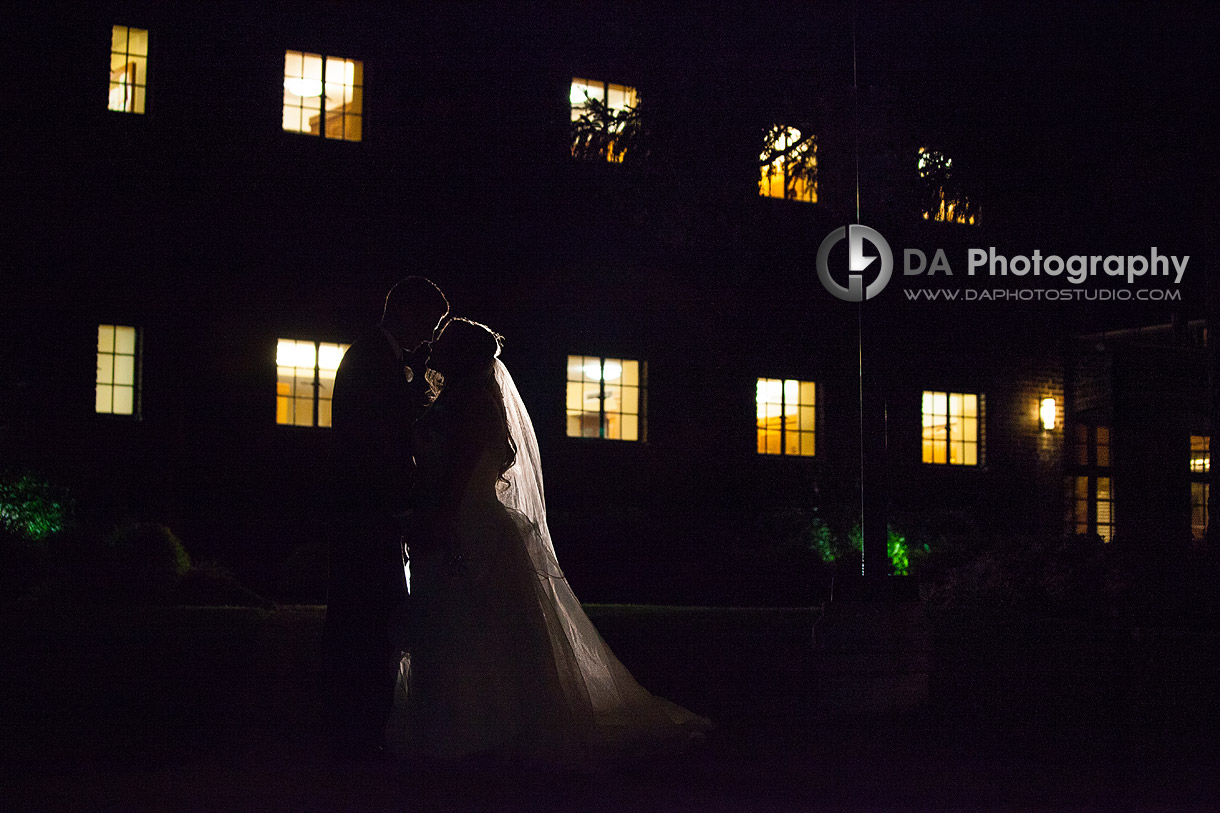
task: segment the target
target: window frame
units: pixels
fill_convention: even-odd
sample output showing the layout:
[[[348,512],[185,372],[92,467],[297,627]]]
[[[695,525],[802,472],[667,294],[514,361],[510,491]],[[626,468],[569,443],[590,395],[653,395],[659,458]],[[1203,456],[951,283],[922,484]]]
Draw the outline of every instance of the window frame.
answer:
[[[1070,471],[1065,478],[1065,515],[1069,532],[1073,535],[1096,535],[1108,544],[1113,540],[1116,527],[1116,491],[1113,470],[1113,451],[1114,435],[1111,425],[1091,422],[1073,423],[1069,450]],[[1101,505],[1108,508],[1108,520],[1102,523]]]
[[[1206,540],[1210,524],[1210,435],[1190,435],[1190,452],[1188,466],[1190,481],[1190,524],[1192,541],[1199,542]],[[1201,526],[1195,523],[1195,509],[1201,509],[1203,522]]]
[[[922,465],[965,470],[983,470],[986,461],[985,442],[985,395],[982,391],[962,392],[946,390],[922,390],[920,398],[921,431],[920,460]],[[951,430],[953,417],[963,420],[972,419],[967,414],[954,415],[952,411],[953,396],[963,399],[973,396],[975,403],[973,419],[975,423],[974,440],[957,439]],[[927,422],[930,416],[934,419],[944,417],[945,437],[943,444],[944,461],[937,461],[935,438],[926,437],[930,429],[933,433],[937,424]],[[935,402],[936,396],[945,396],[945,409],[943,413],[929,413],[925,405],[930,395]],[[974,462],[969,462],[964,459],[956,462],[952,460],[955,444],[960,444],[963,458],[967,455],[967,449],[972,446],[974,450]],[[931,442],[932,459],[925,459],[925,444]],[[961,409],[965,411],[964,400]]]
[[[128,25],[111,24],[111,44],[108,52],[111,65],[108,74],[108,94],[114,92],[116,88],[131,88],[131,97],[124,96],[126,102],[123,107],[114,107],[108,97],[107,111],[116,113],[142,116],[147,114],[149,86],[148,76],[151,59],[150,53],[152,36],[149,29]],[[143,82],[127,81],[126,74],[128,69],[143,59]],[[141,33],[145,39],[144,54],[131,52],[131,36],[133,31]],[[126,50],[121,52],[115,50],[114,45],[116,29],[124,29],[126,36]],[[116,83],[114,61],[115,56],[122,56],[128,60],[123,65],[124,69],[123,80]]]
[[[306,58],[315,57],[320,60],[320,83],[319,105],[316,111],[300,103],[290,105],[285,98],[281,104],[281,132],[317,138],[322,141],[336,141],[350,143],[362,143],[365,139],[367,119],[365,97],[364,59],[331,55],[325,53],[293,49],[284,50],[284,68],[281,80],[285,94],[292,93],[288,86],[290,80],[307,81],[304,64]],[[333,61],[354,66],[352,84],[340,83],[352,88],[353,100],[344,102],[341,107],[327,109],[326,84],[336,84],[327,81],[327,64]],[[321,128],[316,133],[311,130],[295,129],[284,126],[285,111],[291,107],[299,113],[300,123],[305,122],[307,113],[316,113]],[[342,134],[335,136],[328,133],[328,117],[336,114],[342,123]],[[287,63],[291,55],[297,55],[302,62],[301,75],[289,75]],[[356,138],[350,138],[346,135],[349,119],[355,119],[359,130]],[[359,112],[348,112],[347,106],[358,100]],[[299,101],[314,97],[294,94]]]
[[[819,167],[818,144],[817,133],[802,137],[802,130],[788,121],[780,121],[771,125],[764,137],[763,150],[759,156],[760,165],[759,197],[813,204],[818,203],[818,184],[817,172]],[[805,143],[796,156],[789,154],[780,156],[765,164],[761,163],[769,150],[782,139],[790,138],[792,132],[796,132],[797,144]],[[808,178],[801,179],[808,193],[804,196],[788,193],[791,185],[794,193],[797,180],[790,172],[790,165],[812,159],[813,179],[811,184]],[[774,185],[775,180],[767,175],[769,171],[778,172],[782,195],[774,195],[764,190],[764,183],[769,187]],[[783,150],[794,149],[785,146]]]
[[[636,443],[643,444],[647,443],[647,410],[648,364],[646,360],[621,356],[600,356],[581,354],[568,354],[565,378],[565,436],[570,439],[589,441],[609,441],[630,444]],[[598,425],[599,435],[572,434],[569,422],[574,415],[593,415],[591,410],[571,408],[572,386],[577,383],[583,388],[588,382],[587,373],[578,380],[571,378],[573,359],[581,359],[580,368],[583,372],[590,361],[596,359],[599,366]],[[637,364],[636,403],[636,412],[615,411],[607,412],[605,406],[607,399],[605,370],[607,362],[631,362]],[[618,437],[608,436],[609,416],[618,415],[620,422],[625,414],[636,418],[636,438],[623,438],[621,423]],[[634,385],[619,384],[623,388],[629,388]],[[581,404],[585,403],[581,394]]]
[[[571,76],[568,87],[569,127],[573,126],[586,114],[588,101],[598,101],[617,117],[625,111],[638,109],[640,102],[640,93],[638,87],[605,80],[596,80],[578,76]],[[622,122],[604,134],[605,140],[599,159],[589,156],[579,156],[591,161],[598,160],[613,164],[623,163],[625,153],[615,149],[619,137],[622,133]],[[611,107],[609,100],[612,89],[622,93],[628,100],[622,107]],[[572,102],[573,90],[579,84],[585,88],[586,101],[578,104]],[[592,96],[588,91],[600,85],[601,97]],[[573,157],[577,157],[576,143],[570,145]]]
[[[755,410],[756,418],[756,454],[765,458],[775,458],[812,459],[817,457],[818,422],[820,411],[818,406],[820,386],[812,379],[757,377],[756,382]],[[771,434],[772,430],[760,424],[771,416],[758,416],[758,409],[764,405],[779,405],[779,451],[772,452],[759,448],[762,444],[763,433]],[[788,438],[789,432],[787,424],[788,392],[790,383],[795,384],[797,399],[795,406],[796,428],[798,452],[793,453],[788,452]],[[779,382],[780,401],[761,401],[761,388],[763,383]],[[801,428],[802,409],[812,410],[812,428],[807,430]],[[811,403],[805,403],[802,396],[803,385],[807,385],[813,388],[813,398]],[[810,439],[811,452],[806,453],[802,451],[801,437],[807,435]]]
[[[142,392],[143,388],[142,371],[144,330],[140,326],[114,323],[98,323],[98,344],[95,348],[97,367],[95,378],[95,390],[94,415],[105,420],[142,421]],[[100,331],[108,327],[117,332],[118,328],[130,329],[134,333],[132,354],[119,353],[114,349],[104,352],[100,347]],[[113,411],[113,390],[114,386],[130,386],[132,390],[132,409],[130,413]],[[119,356],[130,356],[132,360],[132,383],[116,385],[114,381],[115,369],[115,358]],[[111,397],[111,409],[107,411],[97,409],[99,394],[97,388],[101,386],[110,386],[112,390]],[[110,383],[98,380],[101,376],[101,364],[103,355],[111,356]],[[117,338],[112,334],[110,347],[117,348]]]
[[[275,423],[277,427],[306,430],[311,429],[331,429],[333,417],[328,409],[325,423],[322,422],[323,416],[322,402],[333,403],[334,376],[332,374],[328,397],[322,398],[323,384],[322,347],[337,347],[341,351],[332,372],[336,374],[343,357],[350,347],[350,343],[330,342],[321,340],[299,339],[281,337],[277,339],[275,360],[276,372]],[[312,345],[312,379],[307,385],[310,389],[310,423],[301,423],[296,420],[297,402],[305,400],[304,396],[299,395],[297,388],[300,384],[295,372],[307,368],[298,364],[283,364],[281,353],[285,342],[293,342],[293,353],[302,345]],[[292,389],[287,393],[281,392],[285,368],[293,371]],[[285,398],[291,410],[291,420],[281,421],[281,402]]]

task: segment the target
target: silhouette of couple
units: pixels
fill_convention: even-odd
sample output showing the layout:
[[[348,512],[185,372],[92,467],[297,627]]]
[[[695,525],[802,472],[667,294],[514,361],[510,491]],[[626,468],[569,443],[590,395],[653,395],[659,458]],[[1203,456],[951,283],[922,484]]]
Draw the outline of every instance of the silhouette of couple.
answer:
[[[449,316],[449,302],[436,286],[422,277],[406,277],[388,293],[382,323],[349,347],[336,374],[332,406],[335,518],[330,540],[330,576],[324,642],[325,695],[334,749],[357,758],[387,749],[426,762],[472,762],[584,770],[681,750],[712,727],[709,721],[644,690],[610,651],[586,616],[559,568],[548,529],[537,440],[529,416],[500,354],[503,339],[483,324]],[[409,596],[404,574],[404,543],[410,555],[411,585]]]

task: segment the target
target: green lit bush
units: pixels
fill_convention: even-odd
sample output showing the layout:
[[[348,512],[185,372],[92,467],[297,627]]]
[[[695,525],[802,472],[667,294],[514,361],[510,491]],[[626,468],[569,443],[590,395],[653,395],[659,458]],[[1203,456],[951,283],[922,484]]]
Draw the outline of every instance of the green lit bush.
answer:
[[[860,525],[856,522],[846,534],[837,534],[824,522],[816,518],[811,522],[807,535],[809,547],[816,553],[823,563],[834,564],[849,560],[858,562],[863,549],[863,539]],[[893,574],[902,576],[913,575],[913,571],[928,553],[930,545],[910,542],[906,536],[891,525],[887,529],[887,551],[891,564]]]
[[[71,498],[66,490],[53,484],[41,476],[27,472],[0,472],[0,531],[8,540],[42,547],[48,538],[66,529],[70,524],[73,506]]]

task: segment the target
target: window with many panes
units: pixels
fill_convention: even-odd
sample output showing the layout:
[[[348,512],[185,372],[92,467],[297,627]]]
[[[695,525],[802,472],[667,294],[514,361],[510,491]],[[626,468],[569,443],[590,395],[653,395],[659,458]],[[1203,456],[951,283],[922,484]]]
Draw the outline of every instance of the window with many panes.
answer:
[[[566,406],[567,420],[567,436],[635,441],[646,441],[645,399],[646,377],[646,362],[626,359],[575,355],[569,355],[567,365]]]
[[[321,136],[330,139],[361,141],[363,129],[363,65],[362,61],[295,51],[286,51],[283,86],[283,130]]]
[[[809,202],[817,202],[817,143],[813,134],[804,134],[792,126],[774,125],[766,134],[759,160],[760,166],[759,192],[761,196]]]
[[[983,405],[983,396],[979,394],[932,391],[923,391],[922,396],[922,459],[923,463],[973,466],[979,464],[981,456],[980,427]]]
[[[138,355],[140,334],[135,327],[101,323],[98,327],[97,366],[95,393],[95,411],[99,414],[134,416],[139,415],[138,387],[139,383]]]
[[[1076,424],[1072,431],[1071,461],[1073,473],[1067,476],[1065,497],[1069,530],[1076,534],[1095,534],[1107,542],[1112,541],[1114,530],[1114,482],[1111,473],[1111,433],[1109,427],[1089,424]]]
[[[623,139],[625,130],[637,119],[639,99],[635,88],[624,85],[580,78],[572,78],[569,95],[573,142],[572,147],[573,155],[582,158],[602,158],[611,162],[620,162],[624,159]]]
[[[109,91],[108,109],[112,111],[143,114],[145,110],[147,80],[148,30],[116,25],[112,27],[112,37],[110,54]]]
[[[1192,435],[1190,439],[1190,458],[1189,467],[1191,479],[1191,526],[1192,538],[1199,541],[1205,540],[1209,523],[1210,459],[1210,436]]]
[[[279,339],[276,356],[277,374],[276,424],[315,427],[331,427],[331,405],[335,376],[341,360],[349,345],[301,340]]]
[[[758,378],[756,388],[757,450],[759,454],[799,456],[811,456],[815,455],[816,405],[816,386],[814,382],[789,379]]]

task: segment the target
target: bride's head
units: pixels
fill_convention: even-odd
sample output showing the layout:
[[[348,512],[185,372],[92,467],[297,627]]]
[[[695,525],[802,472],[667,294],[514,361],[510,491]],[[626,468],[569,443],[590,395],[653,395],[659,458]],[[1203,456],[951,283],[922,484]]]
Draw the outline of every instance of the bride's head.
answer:
[[[447,385],[480,379],[492,374],[493,366],[501,351],[502,337],[483,324],[459,317],[449,320],[432,346],[428,366],[441,375]]]

